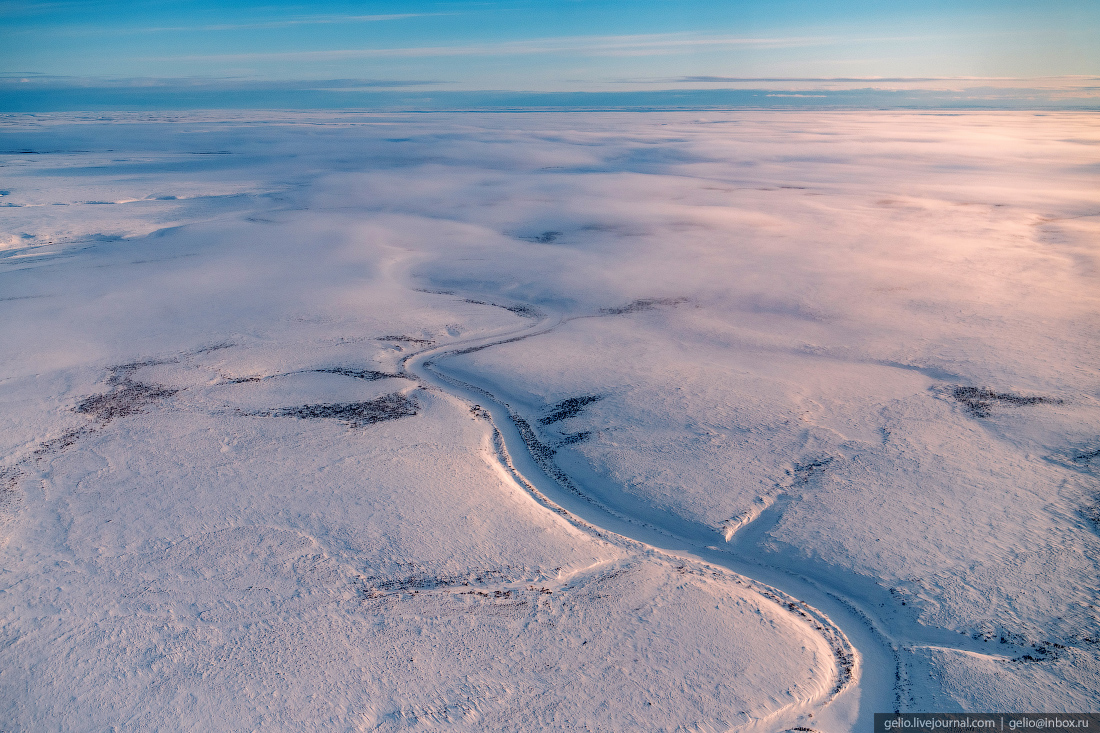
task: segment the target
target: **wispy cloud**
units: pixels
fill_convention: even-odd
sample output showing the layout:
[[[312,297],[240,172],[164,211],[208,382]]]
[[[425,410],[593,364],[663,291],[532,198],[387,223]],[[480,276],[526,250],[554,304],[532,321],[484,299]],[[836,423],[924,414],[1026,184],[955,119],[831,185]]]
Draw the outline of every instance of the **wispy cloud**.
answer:
[[[793,76],[743,77],[712,75],[691,75],[667,77],[645,77],[609,80],[607,84],[644,89],[680,88],[685,89],[700,88],[742,90],[809,91],[852,91],[867,89],[902,91],[966,92],[972,94],[984,89],[996,94],[1051,93],[1057,92],[1092,95],[1100,77],[1088,75],[1035,76],[1027,77],[993,76],[963,76],[889,77],[885,76],[817,77]]]
[[[446,85],[454,82],[440,80],[412,79],[401,80],[367,79],[268,80],[239,77],[194,77],[172,78],[142,77],[83,77],[0,72],[0,89],[16,89],[23,88],[145,90],[161,89],[183,91],[222,91],[247,90],[268,92],[287,91],[359,91],[363,90]]]
[[[592,36],[574,36],[466,45],[297,51],[157,57],[156,61],[206,61],[229,62],[268,61],[325,61],[364,58],[436,57],[457,56],[498,56],[576,53],[599,56],[640,55],[659,55],[683,53],[708,47],[791,47],[835,44],[838,39],[831,37],[788,37],[760,38],[725,36],[700,36],[692,34],[647,34],[642,35]]]
[[[146,33],[214,33],[230,31],[253,31],[272,30],[303,25],[331,25],[406,20],[412,18],[433,18],[457,13],[389,13],[370,15],[298,15],[294,17],[260,21],[229,23],[199,23],[191,25],[161,25],[143,26],[114,24],[110,25],[61,25],[52,27],[49,32],[71,35],[138,35]],[[17,31],[23,33],[41,33],[42,29],[30,28]],[[0,8],[0,15],[6,14]]]
[[[1098,81],[1100,77],[1083,75],[1075,76],[1037,77],[950,76],[930,77],[880,77],[876,76],[856,77],[739,77],[717,76],[687,76],[640,80],[626,80],[620,83],[651,83],[656,82],[679,83],[796,82],[849,82],[853,83],[880,82],[918,83],[940,81],[981,81],[992,82],[1057,80],[1060,84],[1075,80],[1085,82]]]
[[[308,25],[327,25],[349,23],[366,23],[445,15],[438,13],[427,14],[423,13],[405,13],[403,14],[302,16],[270,21],[244,23],[231,23],[185,26],[171,26],[134,29],[123,29],[135,32],[205,32],[271,29]]]
[[[45,12],[54,12],[64,9],[80,7],[81,3],[75,2],[27,2],[23,0],[0,0],[0,16],[31,16]]]
[[[621,83],[653,83],[653,81],[672,83],[730,83],[753,82],[921,82],[954,80],[960,77],[738,77],[716,76],[682,76],[655,80],[633,81],[626,81]]]
[[[854,85],[869,86],[879,86],[886,85],[897,88],[941,88],[945,86],[961,88],[987,88],[1051,90],[1091,90],[1100,77],[1089,75],[1063,75],[1061,76],[1022,77],[966,76],[906,77],[763,77],[758,78],[714,76],[686,76],[652,80],[627,81],[619,83],[652,84],[676,84],[717,83],[734,85],[753,84],[804,84],[812,88],[850,88]]]

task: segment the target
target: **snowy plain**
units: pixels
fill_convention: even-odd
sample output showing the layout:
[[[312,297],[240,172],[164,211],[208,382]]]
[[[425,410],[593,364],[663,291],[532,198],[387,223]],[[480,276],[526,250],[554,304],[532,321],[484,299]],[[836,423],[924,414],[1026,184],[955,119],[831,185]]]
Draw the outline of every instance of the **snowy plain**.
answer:
[[[404,114],[224,113],[5,116],[0,137],[0,685],[2,730],[855,730],[889,710],[1089,711],[1100,705],[1100,134],[1094,112],[738,112]]]

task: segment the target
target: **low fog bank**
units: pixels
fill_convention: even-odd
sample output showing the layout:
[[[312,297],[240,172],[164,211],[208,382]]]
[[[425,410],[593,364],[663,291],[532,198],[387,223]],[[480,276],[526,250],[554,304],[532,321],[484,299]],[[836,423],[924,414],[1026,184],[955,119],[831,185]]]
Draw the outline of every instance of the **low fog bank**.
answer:
[[[154,703],[197,725],[225,715],[227,701],[212,679],[256,709],[231,725],[359,724],[366,730],[438,725],[534,729],[586,722],[609,729],[685,725],[723,729],[762,719],[779,731],[824,701],[838,667],[813,631],[728,579],[696,580],[676,591],[677,567],[585,534],[533,503],[493,462],[488,424],[466,405],[400,376],[400,359],[419,348],[519,328],[543,315],[563,323],[542,335],[450,358],[447,369],[508,399],[582,490],[619,513],[813,582],[860,607],[898,649],[893,703],[899,710],[1088,710],[1100,703],[1100,372],[1100,137],[1091,113],[757,112],[370,115],[205,113],[9,116],[0,132],[5,177],[0,197],[0,396],[9,425],[0,435],[5,638],[0,700],[21,727],[64,726],[67,713],[43,699],[85,677],[78,698],[106,726],[113,706],[155,685],[149,706],[126,702],[129,726],[156,719]],[[297,671],[306,657],[327,691],[315,700]],[[66,671],[66,658],[108,660]],[[678,698],[681,683],[707,692]]]

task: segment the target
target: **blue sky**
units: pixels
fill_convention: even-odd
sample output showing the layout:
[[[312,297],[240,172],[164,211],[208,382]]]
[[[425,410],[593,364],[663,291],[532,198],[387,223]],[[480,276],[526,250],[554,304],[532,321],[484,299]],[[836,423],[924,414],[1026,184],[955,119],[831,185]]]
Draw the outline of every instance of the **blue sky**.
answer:
[[[422,1],[297,3],[259,0],[244,2],[184,2],[169,0],[124,3],[77,0],[50,2],[0,0],[0,70],[9,89],[14,84],[145,84],[152,80],[177,80],[174,84],[198,85],[214,79],[243,83],[338,80],[324,89],[428,89],[433,90],[628,91],[765,87],[797,89],[865,84],[864,78],[921,78],[927,81],[878,81],[907,88],[944,86],[943,77],[1007,77],[1100,76],[1100,3],[1095,0],[908,2],[857,0],[849,2],[690,0],[677,1],[591,0]],[[770,81],[774,79],[853,78],[851,82]]]

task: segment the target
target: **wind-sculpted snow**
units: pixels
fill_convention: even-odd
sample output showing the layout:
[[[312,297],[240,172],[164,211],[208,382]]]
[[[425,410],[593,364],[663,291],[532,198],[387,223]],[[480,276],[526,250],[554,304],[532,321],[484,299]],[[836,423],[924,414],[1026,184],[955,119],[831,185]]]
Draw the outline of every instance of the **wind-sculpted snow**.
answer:
[[[4,165],[0,246],[0,544],[0,729],[604,730],[865,729],[869,713],[899,710],[1090,710],[1100,702],[1100,457],[1100,184],[1100,141],[1093,113],[691,112],[687,113],[41,115],[4,118],[0,144]]]

